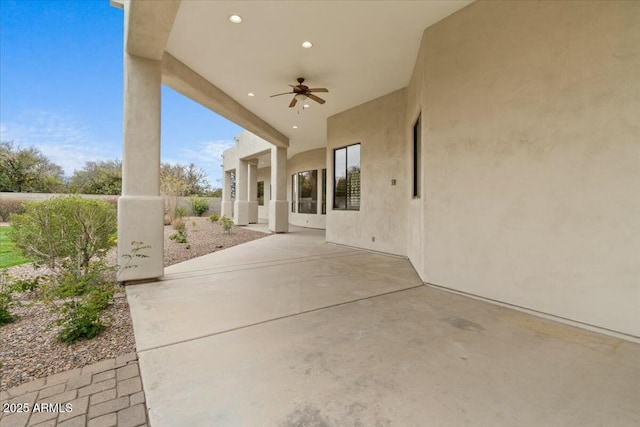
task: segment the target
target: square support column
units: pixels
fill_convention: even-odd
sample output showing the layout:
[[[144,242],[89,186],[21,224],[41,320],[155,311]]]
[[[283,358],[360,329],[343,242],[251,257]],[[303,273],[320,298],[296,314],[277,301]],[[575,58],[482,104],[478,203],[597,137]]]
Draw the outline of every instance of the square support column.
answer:
[[[124,53],[124,110],[122,176],[122,195],[118,200],[118,263],[122,269],[126,264],[130,267],[122,270],[118,277],[119,281],[125,281],[158,278],[164,275],[163,254],[164,236],[164,202],[160,194],[160,144],[161,62]],[[129,255],[134,247],[133,241],[150,247],[141,252],[148,257],[130,260],[125,255]]]
[[[248,164],[248,188],[249,210],[249,223],[254,224],[258,222],[258,209],[257,186],[257,174],[258,166],[256,162],[253,162]]]
[[[269,230],[278,233],[284,233],[288,232],[288,222],[289,204],[287,200],[287,149],[274,146],[271,149],[271,199],[269,203]]]
[[[237,168],[236,169],[236,200],[234,204],[234,223],[237,225],[248,225],[249,221],[249,212],[248,189],[248,161],[239,159]]]
[[[229,218],[233,218],[233,202],[231,198],[231,171],[223,171],[223,186],[221,208],[221,216],[225,216]]]

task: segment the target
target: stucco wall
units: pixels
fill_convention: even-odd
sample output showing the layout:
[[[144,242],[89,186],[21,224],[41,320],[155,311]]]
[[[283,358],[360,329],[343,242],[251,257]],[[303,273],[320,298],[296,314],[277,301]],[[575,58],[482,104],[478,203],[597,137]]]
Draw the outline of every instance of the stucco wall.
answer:
[[[287,160],[287,200],[293,201],[291,184],[292,180],[292,174],[312,170],[317,170],[318,193],[317,197],[319,209],[321,205],[322,169],[326,168],[326,149],[322,148],[297,154]],[[291,212],[291,207],[289,207],[289,223],[293,225],[321,229],[325,229],[326,225],[326,215],[318,214],[297,213]]]
[[[355,246],[400,255],[406,255],[407,209],[409,194],[407,188],[406,136],[405,119],[406,91],[400,90],[329,118],[326,160],[328,178],[327,201],[327,241]],[[361,206],[359,211],[332,210],[333,190],[333,150],[345,146],[361,142]],[[391,179],[396,179],[396,186],[391,185]]]
[[[415,112],[423,110],[423,198],[410,204],[409,233],[421,231],[409,239],[408,254],[424,281],[640,337],[640,148],[640,2],[483,2],[473,4],[426,30],[408,93],[406,129],[410,129]],[[330,121],[330,141],[333,146],[359,139],[352,127],[370,127],[371,119],[351,125],[346,118],[364,114],[370,107],[366,105]],[[349,218],[341,228],[334,213],[329,219],[332,241],[344,233],[350,241],[356,241]],[[379,117],[394,113],[388,105]]]

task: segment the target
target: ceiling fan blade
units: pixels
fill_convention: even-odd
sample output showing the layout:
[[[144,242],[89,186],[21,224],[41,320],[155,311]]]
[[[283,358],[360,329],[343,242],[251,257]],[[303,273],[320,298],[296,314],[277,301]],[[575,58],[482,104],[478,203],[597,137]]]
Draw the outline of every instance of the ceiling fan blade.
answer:
[[[287,93],[282,93],[274,95],[269,96],[271,97],[273,97],[289,94],[293,94],[296,92],[285,92]]]
[[[320,104],[324,104],[326,101],[314,95],[309,93],[308,96],[311,99],[319,103]]]
[[[297,99],[294,97],[289,105],[289,108],[293,108],[296,104],[297,103]]]
[[[311,88],[313,89],[308,89],[308,92],[328,92],[330,91],[326,88]]]

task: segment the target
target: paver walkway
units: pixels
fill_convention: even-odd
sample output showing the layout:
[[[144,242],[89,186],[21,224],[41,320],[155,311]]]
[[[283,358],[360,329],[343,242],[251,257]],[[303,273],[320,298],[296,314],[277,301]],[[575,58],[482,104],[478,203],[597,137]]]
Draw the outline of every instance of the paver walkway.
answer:
[[[2,409],[0,416],[0,427],[73,427],[77,426],[100,427],[129,427],[148,426],[145,398],[142,386],[136,353],[130,353],[114,359],[107,359],[91,365],[63,372],[29,382],[0,393],[0,401]]]

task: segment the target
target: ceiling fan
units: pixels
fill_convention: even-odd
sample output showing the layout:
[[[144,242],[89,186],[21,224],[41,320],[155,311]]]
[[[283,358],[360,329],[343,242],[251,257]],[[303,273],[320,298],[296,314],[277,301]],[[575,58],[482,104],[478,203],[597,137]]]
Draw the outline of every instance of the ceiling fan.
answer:
[[[294,94],[294,97],[288,107],[292,108],[296,105],[297,101],[303,101],[309,98],[319,103],[320,104],[324,104],[326,101],[313,94],[313,92],[330,92],[325,88],[310,88],[302,83],[305,79],[301,77],[297,78],[298,85],[288,85],[294,90],[291,92],[287,92],[269,96],[274,97],[289,94]]]

